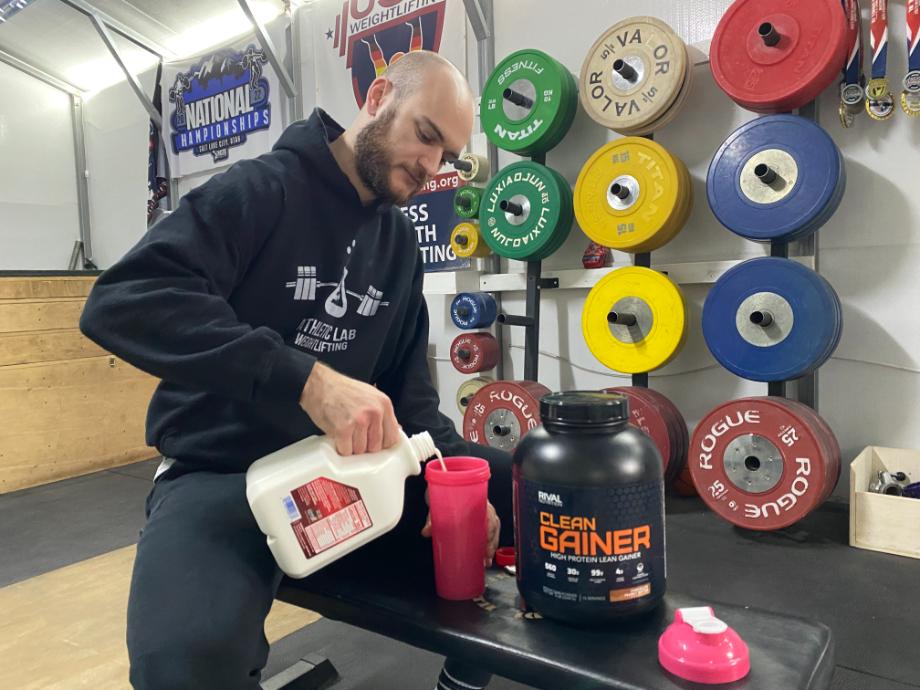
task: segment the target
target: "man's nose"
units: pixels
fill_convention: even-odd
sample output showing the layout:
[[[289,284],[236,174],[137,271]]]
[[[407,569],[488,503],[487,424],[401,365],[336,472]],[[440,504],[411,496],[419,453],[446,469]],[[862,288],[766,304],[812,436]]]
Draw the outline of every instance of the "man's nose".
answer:
[[[443,156],[443,150],[439,148],[427,153],[419,161],[426,174],[429,178],[435,176],[440,169]]]

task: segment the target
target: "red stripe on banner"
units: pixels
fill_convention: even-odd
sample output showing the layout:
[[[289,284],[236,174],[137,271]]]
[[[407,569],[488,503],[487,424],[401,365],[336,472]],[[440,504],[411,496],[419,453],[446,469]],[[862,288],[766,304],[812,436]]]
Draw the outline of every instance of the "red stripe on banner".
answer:
[[[347,1],[343,3],[341,17],[341,29],[342,41],[340,45],[340,57],[345,55],[346,45],[349,42],[346,40],[347,36],[348,3]]]
[[[339,16],[336,17],[334,43],[333,47],[334,49],[339,47],[340,35],[340,25]]]

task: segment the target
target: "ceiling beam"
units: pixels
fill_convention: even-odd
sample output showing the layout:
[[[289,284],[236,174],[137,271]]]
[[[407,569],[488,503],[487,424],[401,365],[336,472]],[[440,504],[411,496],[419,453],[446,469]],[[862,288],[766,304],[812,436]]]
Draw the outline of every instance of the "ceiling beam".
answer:
[[[53,87],[68,94],[79,96],[83,94],[82,90],[76,86],[54,75],[48,73],[5,51],[0,50],[0,61]]]
[[[131,72],[114,42],[113,38],[103,20],[95,14],[91,14],[90,18],[96,28],[99,35],[122,70],[129,84],[137,97],[150,116],[158,131],[162,134],[162,118],[151,100],[141,86],[136,76]]]
[[[174,52],[143,35],[132,28],[98,9],[86,0],[58,0],[63,3],[91,18],[96,15],[107,27],[140,47],[161,58],[171,59],[177,57]]]

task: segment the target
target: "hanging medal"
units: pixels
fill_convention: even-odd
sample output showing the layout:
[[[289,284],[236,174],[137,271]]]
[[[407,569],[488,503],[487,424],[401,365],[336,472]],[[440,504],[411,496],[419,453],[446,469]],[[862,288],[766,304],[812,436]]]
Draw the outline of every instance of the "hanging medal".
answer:
[[[907,115],[913,117],[920,115],[920,0],[907,0],[907,27],[908,71],[903,81],[904,90],[901,95],[901,107]]]
[[[862,53],[861,14],[858,0],[842,0],[847,23],[847,43],[849,50],[840,85],[841,102],[838,110],[842,126],[849,127],[854,123],[856,115],[863,110],[865,93],[863,88],[864,82],[862,67]]]
[[[865,108],[870,117],[880,121],[889,119],[894,113],[894,103],[886,75],[887,65],[887,45],[888,41],[887,18],[887,10],[888,0],[871,0],[871,15],[870,34],[872,54],[872,77],[866,87]]]

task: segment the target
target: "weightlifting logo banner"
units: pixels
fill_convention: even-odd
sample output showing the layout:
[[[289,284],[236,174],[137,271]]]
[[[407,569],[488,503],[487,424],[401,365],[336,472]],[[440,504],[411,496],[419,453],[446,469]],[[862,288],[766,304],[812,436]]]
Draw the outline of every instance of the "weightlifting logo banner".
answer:
[[[178,177],[206,170],[256,156],[268,151],[281,132],[281,107],[279,82],[264,52],[252,38],[245,42],[219,49],[194,59],[166,63],[164,71],[164,84],[168,91],[166,114],[167,148],[172,174]]]
[[[463,70],[465,62],[465,16],[461,0],[320,0],[311,6],[316,50],[316,81],[317,103],[345,124],[363,104],[367,90],[374,79],[384,73],[388,66],[407,53],[418,50],[437,51]]]

